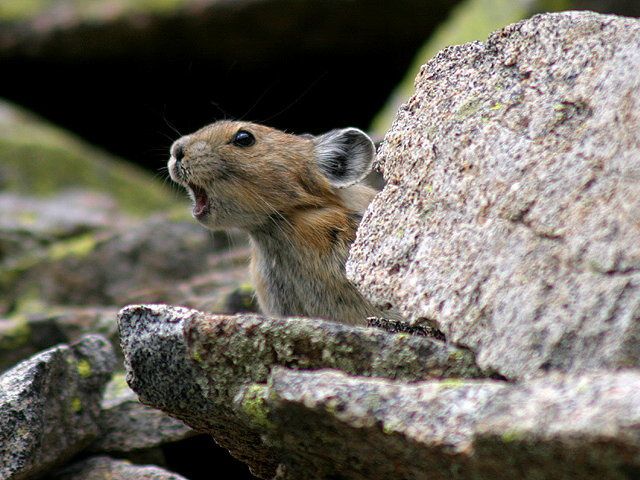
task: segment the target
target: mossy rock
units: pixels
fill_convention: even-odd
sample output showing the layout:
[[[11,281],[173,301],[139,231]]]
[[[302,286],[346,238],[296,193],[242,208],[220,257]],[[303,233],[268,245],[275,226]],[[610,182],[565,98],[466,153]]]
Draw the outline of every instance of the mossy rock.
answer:
[[[414,81],[422,65],[432,58],[441,50],[449,46],[462,44],[477,40],[485,40],[489,34],[509,24],[514,23],[537,13],[564,10],[571,8],[574,2],[570,0],[466,0],[458,5],[452,12],[448,20],[441,24],[418,53],[406,76],[398,86],[381,111],[374,119],[370,129],[375,135],[382,136],[390,128],[397,111],[401,104],[408,100],[414,90]]]
[[[176,209],[176,203],[180,203],[180,211],[189,211],[178,199],[177,195],[145,172],[84,143],[66,131],[59,129],[7,102],[0,100],[0,189],[32,196],[50,196],[64,190],[73,189],[93,190],[106,193],[112,196],[122,210],[132,215],[144,215],[154,211]]]

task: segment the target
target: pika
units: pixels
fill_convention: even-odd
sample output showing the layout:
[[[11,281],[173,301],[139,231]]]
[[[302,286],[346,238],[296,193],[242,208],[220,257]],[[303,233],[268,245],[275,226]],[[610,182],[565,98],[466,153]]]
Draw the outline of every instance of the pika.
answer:
[[[367,317],[381,316],[380,311],[366,301],[345,275],[345,263],[363,213],[377,191],[359,182],[370,172],[375,152],[374,144],[364,132],[355,128],[337,129],[318,136],[289,134],[263,125],[237,121],[218,121],[178,140],[171,146],[168,167],[171,178],[186,189],[193,201],[193,217],[207,229],[239,229],[248,233],[252,249],[251,274],[260,308],[266,315],[319,317],[353,325],[365,325]]]

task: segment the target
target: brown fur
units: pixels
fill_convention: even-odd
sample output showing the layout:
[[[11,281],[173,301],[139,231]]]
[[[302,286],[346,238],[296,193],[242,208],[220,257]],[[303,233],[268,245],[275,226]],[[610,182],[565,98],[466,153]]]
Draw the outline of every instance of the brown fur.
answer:
[[[169,167],[172,179],[186,187],[195,199],[194,188],[206,192],[209,204],[209,212],[196,218],[209,229],[239,228],[249,233],[253,249],[251,270],[260,306],[266,314],[316,316],[354,324],[366,324],[366,316],[379,315],[378,311],[366,301],[346,278],[344,268],[350,245],[354,241],[359,219],[375,192],[364,184],[338,189],[334,187],[318,166],[314,138],[288,134],[265,126],[244,122],[221,121],[180,139],[173,146]],[[238,147],[231,141],[239,130],[250,131],[255,138],[255,144],[247,148]],[[178,164],[175,157],[179,147],[182,158]]]

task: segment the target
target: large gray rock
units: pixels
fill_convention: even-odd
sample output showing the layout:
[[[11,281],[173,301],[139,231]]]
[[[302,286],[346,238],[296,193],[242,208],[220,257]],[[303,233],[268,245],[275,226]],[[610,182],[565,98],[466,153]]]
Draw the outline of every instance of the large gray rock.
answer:
[[[108,341],[97,335],[90,335],[73,345],[61,345],[41,353],[19,364],[0,377],[0,478],[10,478],[14,480],[35,478],[53,466],[64,462],[88,445],[98,433],[98,419],[103,389],[109,378],[114,367],[115,359],[112,348]]]
[[[60,480],[187,480],[182,476],[177,474],[152,465],[133,465],[127,461],[117,460],[104,456],[96,456],[74,464],[68,467],[62,471],[52,476],[53,479]]]
[[[264,414],[273,428],[267,432],[266,442],[286,452],[277,479],[323,478],[365,479],[400,478],[419,480],[530,478],[562,480],[583,479],[629,480],[640,475],[640,373],[634,371],[575,375],[553,374],[517,385],[491,381],[423,382],[410,385],[379,379],[352,378],[337,372],[297,372],[281,369],[274,373],[264,395]]]
[[[416,94],[399,112],[376,161],[389,184],[374,200],[363,221],[347,267],[349,276],[374,303],[391,303],[415,323],[427,322],[439,328],[449,340],[475,350],[481,367],[494,369],[511,378],[523,378],[551,368],[572,371],[604,367],[640,366],[640,114],[640,20],[587,13],[571,12],[538,16],[495,33],[485,42],[447,48],[423,67],[416,81]]]
[[[212,315],[177,307],[151,305],[126,307],[119,316],[120,335],[127,371],[127,380],[142,402],[161,409],[182,420],[197,430],[211,433],[219,444],[230,450],[232,454],[249,465],[254,473],[264,478],[273,476],[281,455],[278,450],[265,445],[260,439],[268,425],[261,411],[261,392],[273,368],[310,369],[337,368],[355,375],[397,378],[412,381],[445,376],[460,377],[483,377],[488,375],[476,368],[471,353],[432,339],[404,334],[392,335],[381,330],[347,326],[327,321],[300,318],[277,319],[251,315],[228,316]]]

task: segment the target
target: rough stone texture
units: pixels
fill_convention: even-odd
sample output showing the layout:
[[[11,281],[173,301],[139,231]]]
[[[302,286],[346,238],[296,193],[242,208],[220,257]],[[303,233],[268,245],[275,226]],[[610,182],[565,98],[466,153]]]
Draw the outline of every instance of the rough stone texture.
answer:
[[[265,446],[260,439],[265,427],[264,419],[260,412],[260,384],[266,384],[272,369],[277,366],[299,369],[339,368],[352,374],[398,378],[412,381],[446,375],[461,377],[481,377],[487,375],[475,367],[471,354],[432,339],[403,334],[391,335],[381,330],[347,326],[326,321],[300,318],[288,319],[273,319],[252,315],[227,316],[206,314],[183,308],[152,305],[126,307],[119,315],[120,336],[127,370],[127,380],[142,402],[163,410],[183,420],[195,429],[211,433],[219,444],[230,450],[233,455],[249,464],[255,474],[267,478],[274,474],[279,455],[277,451]]]
[[[72,465],[60,472],[51,476],[52,479],[59,480],[186,480],[185,477],[158,467],[134,465],[126,461],[113,459],[105,456],[96,456]]]
[[[100,426],[100,435],[91,445],[88,450],[97,453],[104,452],[122,454],[157,447],[165,443],[182,440],[195,434],[193,430],[180,421],[171,417],[160,411],[141,404],[138,400],[137,396],[127,385],[123,374],[116,374],[107,385],[101,406],[102,410],[98,422]]]
[[[640,20],[586,13],[570,12],[537,16],[493,34],[486,42],[448,48],[423,67],[416,81],[416,95],[401,109],[376,161],[389,182],[366,213],[347,268],[349,275],[375,303],[390,303],[415,322],[426,321],[440,329],[449,340],[475,350],[480,365],[516,379],[550,369],[577,371],[590,368],[640,366],[640,115]]]
[[[296,372],[282,369],[275,372],[264,396],[268,419],[274,427],[268,431],[266,442],[278,447],[287,446],[278,477],[282,479],[319,478],[369,479],[374,478],[397,478],[433,480],[515,478],[621,480],[636,478],[640,471],[640,373],[635,371],[574,375],[554,374],[517,385],[491,381],[423,382],[410,385],[378,379],[353,378],[337,372]]]
[[[182,307],[154,306],[134,306],[123,309],[119,315],[119,328],[122,349],[124,353],[128,384],[138,395],[141,402],[162,410],[180,419],[197,430],[211,432],[221,446],[230,450],[234,456],[250,465],[254,473],[264,478],[273,476],[276,466],[275,453],[262,445],[259,431],[241,419],[233,412],[229,397],[209,399],[206,392],[206,375],[188,353],[183,332],[183,323],[189,318],[203,314]]]
[[[74,345],[60,345],[26,360],[0,376],[0,478],[10,478],[14,480],[33,478],[52,467],[67,460],[91,442],[98,432],[98,418],[103,388],[110,376],[115,364],[113,351],[108,341],[98,335],[88,335]]]

